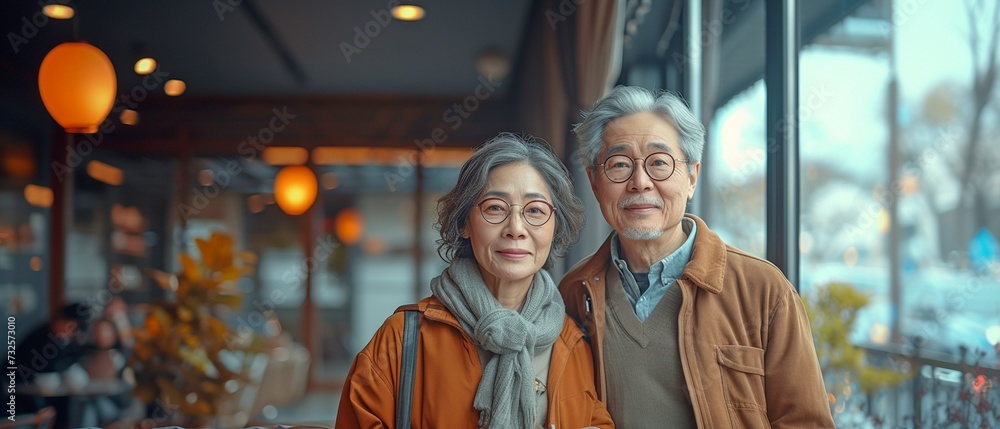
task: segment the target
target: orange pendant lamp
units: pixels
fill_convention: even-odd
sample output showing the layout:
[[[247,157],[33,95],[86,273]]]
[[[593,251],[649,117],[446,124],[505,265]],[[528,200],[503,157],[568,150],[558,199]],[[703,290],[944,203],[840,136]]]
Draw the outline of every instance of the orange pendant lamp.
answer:
[[[364,230],[364,219],[360,212],[354,208],[346,208],[338,213],[334,220],[334,230],[335,234],[340,241],[347,245],[352,245],[357,243],[362,237]]]
[[[38,77],[40,94],[45,107],[54,120],[62,126],[67,133],[96,133],[99,126],[109,114],[113,106],[117,87],[116,76],[112,63],[104,52],[90,44],[81,42],[67,42],[56,46],[46,55],[41,64]]]
[[[276,203],[286,213],[290,215],[298,215],[304,213],[311,207],[317,196],[318,185],[316,177],[310,168],[301,165],[283,167],[278,173],[274,182],[274,195]]]

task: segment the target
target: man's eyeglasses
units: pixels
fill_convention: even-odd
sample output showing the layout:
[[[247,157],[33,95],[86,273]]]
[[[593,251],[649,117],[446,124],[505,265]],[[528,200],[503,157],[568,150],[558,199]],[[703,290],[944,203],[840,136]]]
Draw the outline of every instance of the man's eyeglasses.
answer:
[[[521,206],[521,214],[526,223],[533,226],[541,226],[548,222],[555,210],[551,204],[541,200],[532,200]],[[510,215],[512,211],[512,205],[500,198],[489,198],[477,204],[484,219],[491,224],[499,224],[505,221]]]
[[[642,161],[643,167],[650,178],[655,181],[662,181],[671,177],[675,170],[677,163],[688,163],[687,159],[676,159],[671,154],[664,152],[658,152],[649,155],[644,158],[632,158],[622,154],[609,156],[604,163],[596,165],[603,169],[606,176],[609,180],[616,183],[620,183],[628,181],[634,173],[635,169],[635,161]]]

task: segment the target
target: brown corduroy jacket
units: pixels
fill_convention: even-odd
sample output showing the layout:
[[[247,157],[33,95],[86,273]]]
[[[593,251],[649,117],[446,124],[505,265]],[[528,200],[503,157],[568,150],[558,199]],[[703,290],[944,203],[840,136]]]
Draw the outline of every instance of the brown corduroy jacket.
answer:
[[[727,245],[698,217],[688,214],[697,224],[691,259],[677,281],[683,300],[678,318],[679,353],[698,428],[830,428],[834,426],[806,312],[799,296],[791,284],[775,266],[768,262]],[[596,382],[600,398],[604,399],[607,393],[603,356],[605,317],[605,277],[620,274],[610,265],[610,236],[597,252],[579,263],[563,278],[560,287],[569,315],[578,321],[588,337],[595,361]]]
[[[482,366],[476,346],[453,315],[434,297],[428,297],[416,304],[422,313],[413,394],[412,426],[420,428],[478,428],[479,413],[472,405],[482,373]],[[339,429],[362,428],[395,428],[396,395],[399,389],[399,382],[404,316],[401,311],[388,318],[369,343],[356,357],[345,381],[335,426]],[[552,424],[561,429],[590,427],[613,428],[613,423],[603,404],[597,399],[591,354],[582,333],[572,320],[566,317],[560,335],[553,345],[547,382],[548,416],[543,427],[548,429]]]

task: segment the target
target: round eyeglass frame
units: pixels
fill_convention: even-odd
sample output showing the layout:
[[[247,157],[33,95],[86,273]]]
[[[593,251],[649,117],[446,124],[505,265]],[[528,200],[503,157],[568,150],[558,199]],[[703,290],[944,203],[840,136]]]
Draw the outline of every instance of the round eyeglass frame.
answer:
[[[536,227],[542,226],[552,219],[553,215],[556,211],[556,207],[544,200],[533,200],[529,201],[524,204],[511,204],[502,198],[496,197],[489,197],[476,204],[484,220],[489,223],[494,225],[501,224],[509,219],[510,215],[513,213],[512,208],[514,206],[521,206],[520,214],[526,224]],[[524,213],[524,207],[536,202],[541,203],[549,207],[551,211],[545,221],[537,224],[531,222]],[[493,200],[500,201],[508,207],[507,215],[501,220],[497,222],[490,221],[483,209],[483,204]]]
[[[680,159],[667,152],[656,152],[643,157],[634,158],[621,154],[616,154],[607,157],[603,163],[594,165],[602,168],[607,179],[614,183],[623,183],[629,181],[635,173],[637,164],[635,161],[642,160],[641,164],[644,171],[651,180],[656,181],[664,181],[672,177],[676,171],[678,163],[686,164],[689,160],[687,159]],[[665,177],[661,179],[654,178],[650,173],[646,164],[646,160],[660,154],[668,156],[673,162],[673,167],[670,173]],[[628,159],[633,162],[632,170],[628,176],[621,180],[614,180],[609,174],[605,166],[610,159],[615,157],[623,157]]]

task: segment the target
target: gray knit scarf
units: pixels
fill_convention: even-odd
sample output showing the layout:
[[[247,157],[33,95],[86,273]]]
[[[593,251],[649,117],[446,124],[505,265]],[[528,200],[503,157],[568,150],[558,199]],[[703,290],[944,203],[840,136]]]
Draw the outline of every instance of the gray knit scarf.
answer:
[[[465,331],[480,348],[495,353],[485,365],[473,405],[480,412],[479,427],[500,428],[533,428],[536,402],[532,356],[552,346],[561,331],[564,318],[565,306],[550,275],[544,269],[536,273],[520,313],[504,308],[486,287],[474,258],[456,258],[442,274],[431,281],[431,291],[458,320]]]

